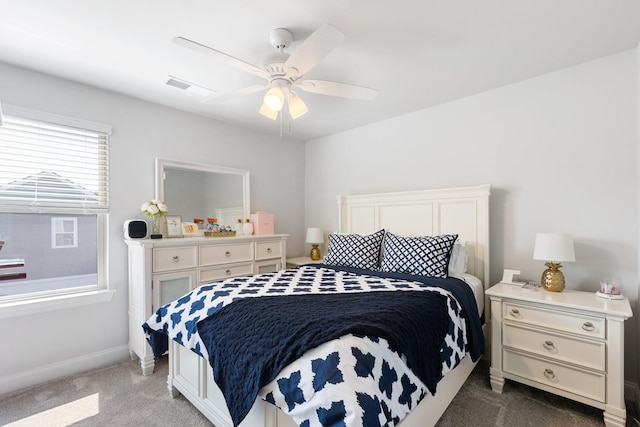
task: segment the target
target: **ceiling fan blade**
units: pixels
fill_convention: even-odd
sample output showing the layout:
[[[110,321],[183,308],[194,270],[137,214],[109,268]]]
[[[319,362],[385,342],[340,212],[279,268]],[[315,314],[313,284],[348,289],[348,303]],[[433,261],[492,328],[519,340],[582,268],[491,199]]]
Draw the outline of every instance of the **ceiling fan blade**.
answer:
[[[270,86],[267,84],[265,85],[256,85],[247,87],[237,90],[220,94],[216,93],[203,99],[200,103],[210,103],[215,102],[222,101],[240,96],[246,95],[258,92],[268,88]]]
[[[378,91],[367,87],[329,81],[319,80],[305,80],[293,84],[297,87],[306,92],[332,96],[363,100],[372,100],[376,98]]]
[[[265,79],[269,78],[268,72],[254,65],[229,55],[194,41],[181,37],[174,37],[173,42],[181,46],[191,50],[211,57],[227,65],[235,67]]]
[[[345,35],[340,31],[329,24],[325,24],[314,32],[306,39],[302,43],[290,56],[284,65],[285,69],[295,69],[298,76],[303,75],[312,68],[339,45],[345,39]]]

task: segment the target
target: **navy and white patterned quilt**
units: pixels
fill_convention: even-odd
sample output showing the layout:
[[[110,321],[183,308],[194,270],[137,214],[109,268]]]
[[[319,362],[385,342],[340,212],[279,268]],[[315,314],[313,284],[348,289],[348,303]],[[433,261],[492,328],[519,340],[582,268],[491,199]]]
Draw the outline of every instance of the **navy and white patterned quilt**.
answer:
[[[406,355],[399,352],[387,339],[396,339],[390,333],[386,340],[370,334],[345,334],[330,340],[315,342],[309,347],[298,347],[299,355],[282,366],[276,365],[275,371],[258,371],[259,387],[250,388],[245,396],[230,392],[225,395],[235,425],[241,421],[257,395],[281,408],[303,427],[331,425],[393,425],[406,416],[435,384],[423,374],[421,379],[409,368]],[[225,372],[239,370],[215,368],[214,364],[222,357],[216,345],[219,333],[207,332],[202,337],[200,327],[205,332],[214,319],[223,319],[246,304],[230,305],[229,310],[221,310],[236,300],[262,296],[352,293],[400,290],[432,293],[447,301],[445,310],[449,315],[442,345],[436,349],[440,356],[437,364],[443,368],[439,378],[454,367],[469,350],[476,360],[485,349],[477,315],[464,316],[464,312],[475,310],[475,301],[466,284],[455,279],[433,279],[438,287],[425,280],[421,282],[396,278],[386,278],[323,267],[306,266],[296,269],[248,277],[234,278],[204,286],[161,308],[143,325],[156,356],[167,350],[162,338],[167,336],[211,361],[218,386],[224,391],[237,382],[225,376]],[[233,346],[239,335],[237,330],[233,340],[228,341]],[[254,369],[253,362],[241,369]],[[254,307],[246,307],[247,313],[253,313]],[[257,324],[266,323],[255,316]],[[231,316],[229,326],[237,321]],[[235,354],[233,363],[242,357]],[[439,287],[445,282],[449,290]],[[287,348],[298,346],[288,342]],[[413,352],[405,350],[413,360]],[[468,339],[467,330],[473,332]]]

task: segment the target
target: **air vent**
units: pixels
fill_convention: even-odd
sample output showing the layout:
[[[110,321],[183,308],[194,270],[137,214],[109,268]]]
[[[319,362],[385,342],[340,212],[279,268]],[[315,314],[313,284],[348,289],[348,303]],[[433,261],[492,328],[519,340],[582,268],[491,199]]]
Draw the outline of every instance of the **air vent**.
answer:
[[[168,85],[202,97],[208,97],[215,93],[216,91],[203,87],[181,79],[175,77],[170,75],[166,83]]]
[[[191,86],[191,85],[185,82],[180,81],[173,78],[169,78],[166,83],[167,85],[175,87],[180,89],[185,90]]]

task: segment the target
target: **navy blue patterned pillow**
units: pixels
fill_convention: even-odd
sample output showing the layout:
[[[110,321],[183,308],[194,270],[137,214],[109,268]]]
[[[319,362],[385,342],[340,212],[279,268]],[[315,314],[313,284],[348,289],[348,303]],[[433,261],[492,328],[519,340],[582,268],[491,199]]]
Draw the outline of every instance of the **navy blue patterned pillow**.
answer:
[[[443,278],[447,277],[449,259],[454,244],[458,236],[452,235],[429,236],[409,238],[387,233],[384,243],[381,271],[402,273]]]
[[[373,270],[378,270],[380,263],[380,253],[385,232],[384,230],[380,230],[370,235],[346,234],[330,234],[329,239],[328,252],[324,260],[324,264],[346,266],[357,268]]]

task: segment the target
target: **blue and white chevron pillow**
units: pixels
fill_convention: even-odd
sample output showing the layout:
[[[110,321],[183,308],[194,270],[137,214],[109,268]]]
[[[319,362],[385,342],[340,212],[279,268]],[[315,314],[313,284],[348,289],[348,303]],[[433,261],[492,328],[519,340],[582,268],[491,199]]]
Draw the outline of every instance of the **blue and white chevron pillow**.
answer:
[[[324,260],[325,264],[351,267],[372,270],[378,270],[380,265],[380,255],[383,239],[385,235],[385,230],[381,230],[369,235],[347,234],[330,234],[328,238],[329,239],[328,252]]]
[[[448,266],[452,248],[459,235],[449,235],[414,237],[404,237],[395,235],[387,232],[384,242],[381,271],[402,273],[425,276],[447,278]]]

